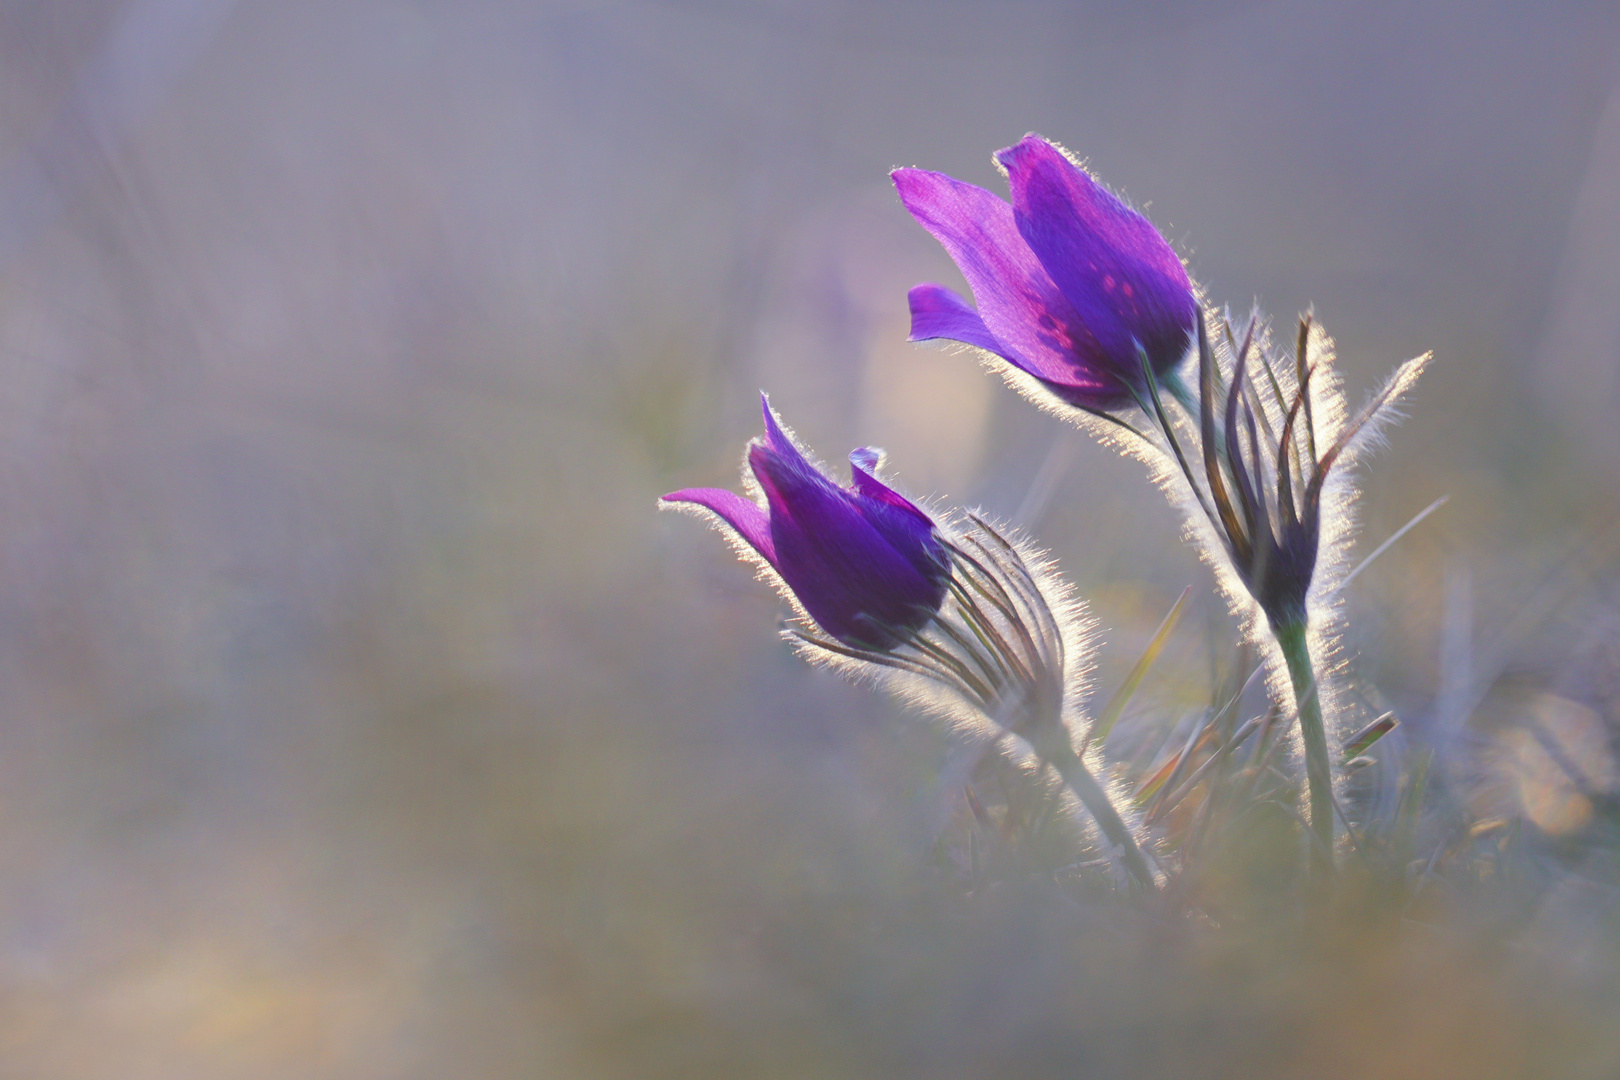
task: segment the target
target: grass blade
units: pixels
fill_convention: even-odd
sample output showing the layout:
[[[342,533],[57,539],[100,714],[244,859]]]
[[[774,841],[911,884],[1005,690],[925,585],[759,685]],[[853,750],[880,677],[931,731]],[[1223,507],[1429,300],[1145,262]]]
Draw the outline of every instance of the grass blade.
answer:
[[[1146,648],[1118,690],[1105,706],[1087,736],[1081,750],[1082,754],[1092,741],[1103,742],[1116,724],[1129,701],[1162,651],[1170,635],[1179,623],[1192,589],[1189,585],[1183,591],[1163,620]]]
[[[1377,741],[1398,726],[1399,722],[1393,712],[1387,712],[1351,736],[1343,746],[1343,761],[1347,762],[1360,756]]]
[[[1342,580],[1334,591],[1341,591],[1375,560],[1397,541],[1428,516],[1439,508],[1450,498],[1448,494],[1436,500],[1423,509],[1377,547]]]

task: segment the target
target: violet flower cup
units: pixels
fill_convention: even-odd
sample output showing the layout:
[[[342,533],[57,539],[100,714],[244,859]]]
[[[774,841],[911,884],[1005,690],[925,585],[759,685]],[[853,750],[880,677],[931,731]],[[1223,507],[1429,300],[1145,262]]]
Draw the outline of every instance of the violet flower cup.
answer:
[[[944,598],[949,570],[945,552],[929,516],[875,477],[877,452],[861,448],[850,455],[853,483],[843,488],[813,465],[786,435],[766,400],[763,404],[766,435],[749,446],[747,463],[766,500],[766,506],[725,489],[687,488],[662,497],[664,502],[696,504],[716,514],[774,570],[805,614],[833,639],[848,646],[886,653],[929,622]]]
[[[950,339],[987,351],[1034,380],[1062,402],[1094,413],[1137,402],[1146,388],[1138,353],[1144,353],[1160,382],[1172,382],[1191,342],[1198,306],[1185,268],[1164,237],[1141,215],[1113,195],[1051,143],[1033,134],[994,155],[1010,181],[1011,204],[989,191],[936,172],[906,168],[891,174],[906,209],[945,247],[968,281],[978,310],[942,284],[924,283],[910,290],[911,340]]]

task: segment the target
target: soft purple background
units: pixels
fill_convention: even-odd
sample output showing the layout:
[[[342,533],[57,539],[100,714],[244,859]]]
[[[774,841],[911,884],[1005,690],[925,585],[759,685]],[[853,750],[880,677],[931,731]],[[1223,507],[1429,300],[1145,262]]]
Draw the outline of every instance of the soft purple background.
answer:
[[[941,741],[878,697],[803,667],[773,636],[781,606],[696,522],[654,510],[662,491],[735,482],[762,386],[827,462],[864,443],[885,446],[902,485],[1022,517],[1056,553],[1107,629],[1101,684],[1111,688],[1184,584],[1199,606],[1148,695],[1183,705],[1205,691],[1204,632],[1231,635],[1168,509],[1127,463],[1006,392],[967,358],[905,345],[907,287],[956,272],[891,193],[888,169],[921,165],[1000,189],[989,155],[1032,129],[1064,144],[1150,213],[1214,296],[1289,318],[1309,304],[1338,341],[1354,399],[1403,358],[1433,348],[1437,359],[1371,476],[1365,517],[1376,541],[1442,493],[1453,500],[1354,586],[1364,668],[1415,722],[1460,711],[1508,669],[1602,705],[1620,613],[1614,571],[1620,392],[1620,10],[1611,3],[580,3],[94,1],[0,5],[0,1072],[21,1077],[977,1076],[1183,1045],[1145,1033],[1166,996],[1100,981],[1094,998],[1059,998],[1037,921],[868,940],[875,905],[906,923],[911,862],[933,808]],[[1457,1013],[1455,1045],[1403,1027],[1358,1049],[1504,1076],[1545,1049],[1512,1006],[1431,974],[1387,978],[1365,999]],[[1192,989],[1179,1007],[1190,1030],[1242,1030],[1243,1008]],[[1361,1015],[1278,992],[1298,1031],[1337,1032]],[[1144,1075],[1200,1075],[1194,1044]]]

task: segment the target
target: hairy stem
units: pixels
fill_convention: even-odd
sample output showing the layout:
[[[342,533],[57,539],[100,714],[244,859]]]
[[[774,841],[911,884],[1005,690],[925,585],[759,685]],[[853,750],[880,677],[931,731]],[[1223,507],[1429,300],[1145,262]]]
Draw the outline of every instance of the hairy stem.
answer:
[[[1125,866],[1136,882],[1151,892],[1157,888],[1153,873],[1144,854],[1130,830],[1101,785],[1086,767],[1069,743],[1067,732],[1060,727],[1048,738],[1038,740],[1035,749],[1040,758],[1056,770],[1098,824],[1109,843],[1121,850]]]
[[[1313,871],[1325,877],[1332,874],[1333,816],[1334,812],[1330,765],[1326,736],[1313,664],[1309,651],[1305,621],[1300,619],[1273,628],[1285,659],[1293,686],[1305,752],[1310,811],[1310,825],[1317,841],[1311,845]]]

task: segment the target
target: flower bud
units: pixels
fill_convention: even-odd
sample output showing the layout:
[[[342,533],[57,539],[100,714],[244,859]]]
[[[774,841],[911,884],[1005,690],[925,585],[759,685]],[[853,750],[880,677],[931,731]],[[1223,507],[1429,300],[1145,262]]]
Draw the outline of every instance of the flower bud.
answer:
[[[746,463],[764,496],[765,506],[724,489],[686,489],[663,496],[664,503],[698,505],[716,514],[774,570],[797,605],[825,633],[844,645],[886,653],[929,622],[944,598],[949,569],[931,517],[875,477],[876,451],[860,449],[851,455],[853,482],[845,488],[829,477],[800,451],[764,402],[765,436],[749,445]]]

